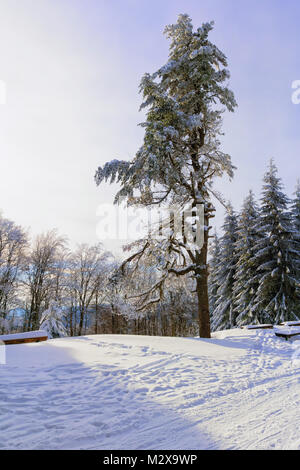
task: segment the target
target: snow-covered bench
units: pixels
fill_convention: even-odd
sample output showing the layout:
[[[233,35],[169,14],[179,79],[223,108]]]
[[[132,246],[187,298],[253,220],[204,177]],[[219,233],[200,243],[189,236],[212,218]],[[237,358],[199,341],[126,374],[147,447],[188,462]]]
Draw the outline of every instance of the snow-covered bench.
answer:
[[[288,326],[286,327],[299,326],[300,328],[300,321],[286,321],[288,322],[283,322],[278,325],[283,326]]]
[[[0,344],[1,342],[7,345],[17,344],[28,343],[39,342],[48,340],[48,334],[44,331],[33,331],[29,332],[21,333],[5,335],[0,335]]]
[[[261,324],[259,325],[247,325],[242,327],[242,328],[247,329],[272,329],[273,327],[273,325],[271,324]]]
[[[300,328],[297,328],[294,326],[287,329],[282,328],[275,331],[275,335],[278,337],[282,337],[286,339],[287,340],[292,337],[294,337],[300,335]]]

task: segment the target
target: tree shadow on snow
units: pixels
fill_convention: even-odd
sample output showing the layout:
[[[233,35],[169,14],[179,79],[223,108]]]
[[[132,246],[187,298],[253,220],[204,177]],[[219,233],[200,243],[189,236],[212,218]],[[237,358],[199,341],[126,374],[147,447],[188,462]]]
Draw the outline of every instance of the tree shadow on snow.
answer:
[[[84,362],[84,353],[77,360],[73,350],[57,347],[49,341],[44,347],[27,349],[29,360],[18,370],[12,364],[0,371],[1,420],[0,449],[99,449],[112,450],[121,449],[136,450],[167,449],[182,450],[219,448],[215,441],[205,432],[202,420],[193,415],[192,420],[172,399],[172,385],[165,390],[156,386],[156,382],[149,369],[140,367],[136,374],[134,366],[127,368],[118,363],[118,357],[114,357],[114,364],[109,364],[109,360],[105,360],[96,354],[95,361]],[[40,362],[30,362],[34,354],[38,354]]]

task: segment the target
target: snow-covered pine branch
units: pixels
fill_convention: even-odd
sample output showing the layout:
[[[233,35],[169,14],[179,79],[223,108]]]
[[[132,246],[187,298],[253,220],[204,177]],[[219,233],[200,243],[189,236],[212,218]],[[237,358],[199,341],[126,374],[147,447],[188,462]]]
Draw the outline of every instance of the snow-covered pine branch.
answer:
[[[67,336],[67,331],[64,322],[65,313],[64,309],[59,306],[54,302],[52,302],[47,310],[42,313],[40,323],[40,329],[47,332],[49,338],[55,338]]]

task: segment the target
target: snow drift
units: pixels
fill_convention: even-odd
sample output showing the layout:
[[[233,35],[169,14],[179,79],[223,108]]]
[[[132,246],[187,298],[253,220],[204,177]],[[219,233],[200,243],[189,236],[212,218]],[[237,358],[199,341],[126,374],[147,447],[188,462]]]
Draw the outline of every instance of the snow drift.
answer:
[[[212,340],[193,338],[174,338],[104,335],[49,340],[44,343],[10,346],[6,348],[7,363],[0,365],[0,449],[278,449],[300,449],[299,429],[300,425],[300,341],[287,342],[274,336],[271,330],[251,331],[237,329],[215,333]]]

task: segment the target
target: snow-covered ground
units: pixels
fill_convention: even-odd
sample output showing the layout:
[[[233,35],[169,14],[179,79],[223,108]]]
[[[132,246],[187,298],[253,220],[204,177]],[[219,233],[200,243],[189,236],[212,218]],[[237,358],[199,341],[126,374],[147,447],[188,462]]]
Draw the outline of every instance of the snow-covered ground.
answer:
[[[300,341],[287,342],[275,337],[273,330],[251,331],[237,329],[215,334],[213,340],[105,335],[51,340],[43,343],[10,346],[6,347],[7,365],[0,365],[0,449],[246,449],[300,449]]]

